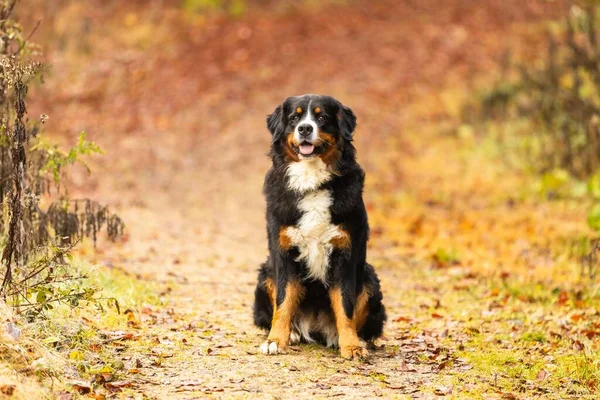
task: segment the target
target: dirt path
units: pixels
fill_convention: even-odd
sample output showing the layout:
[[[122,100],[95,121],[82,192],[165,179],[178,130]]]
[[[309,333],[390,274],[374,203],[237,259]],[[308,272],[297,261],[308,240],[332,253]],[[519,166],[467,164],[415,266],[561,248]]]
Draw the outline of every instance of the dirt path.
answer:
[[[151,327],[151,336],[161,339],[158,348],[167,355],[160,367],[145,365],[148,369],[142,372],[150,383],[137,389],[154,398],[197,398],[212,393],[222,397],[271,398],[312,398],[339,396],[354,398],[377,396],[391,396],[426,391],[433,392],[432,375],[437,364],[419,361],[424,353],[439,351],[439,345],[433,336],[408,335],[410,326],[402,328],[392,321],[387,326],[385,347],[374,352],[368,363],[342,361],[335,352],[315,346],[293,346],[290,355],[266,357],[257,351],[265,334],[252,326],[251,310],[257,267],[265,258],[266,245],[261,188],[263,171],[268,167],[266,157],[257,157],[257,163],[241,165],[239,171],[232,171],[230,167],[181,170],[174,181],[149,191],[153,193],[138,206],[124,209],[122,215],[128,222],[130,240],[113,255],[108,256],[112,264],[168,283],[172,290],[167,296],[168,308],[174,311]],[[386,292],[386,302],[391,320],[407,307],[402,295],[413,288],[414,278],[407,276],[409,267],[402,261],[379,268]],[[219,163],[219,149],[229,146],[222,137],[207,145],[205,163]],[[147,354],[138,354],[141,360],[147,359]],[[199,182],[187,188],[188,182]]]
[[[128,226],[128,241],[99,255],[99,261],[169,285],[165,309],[156,309],[143,316],[147,336],[157,341],[152,358],[131,348],[128,355],[141,361],[138,393],[160,399],[217,397],[230,398],[304,398],[339,397],[350,398],[393,397],[431,398],[448,393],[450,375],[437,373],[453,355],[441,344],[447,333],[444,320],[434,320],[416,329],[406,316],[422,308],[435,307],[430,293],[439,282],[423,281],[422,264],[399,251],[390,256],[389,241],[378,239],[376,225],[369,255],[381,277],[389,319],[381,346],[366,363],[342,361],[335,352],[313,346],[293,346],[289,355],[266,357],[257,352],[265,334],[252,326],[251,309],[257,268],[267,255],[261,187],[268,160],[269,136],[264,127],[264,117],[287,95],[311,92],[335,93],[354,109],[360,120],[357,141],[359,160],[368,173],[366,201],[370,209],[384,207],[374,201],[381,192],[398,190],[404,182],[419,181],[403,168],[425,156],[412,139],[402,136],[410,110],[408,102],[431,94],[447,81],[488,67],[500,57],[511,32],[519,36],[519,25],[555,15],[562,6],[545,2],[491,1],[484,8],[479,1],[466,8],[460,0],[440,3],[432,0],[396,6],[396,2],[359,2],[355,8],[329,6],[342,17],[333,26],[321,10],[301,11],[314,20],[315,28],[307,31],[298,17],[292,14],[269,18],[254,14],[236,21],[208,21],[200,28],[193,24],[180,26],[175,40],[168,41],[163,33],[170,19],[156,21],[154,16],[139,15],[140,24],[126,29],[143,37],[147,24],[157,31],[158,43],[143,51],[131,44],[118,42],[121,29],[109,26],[91,34],[97,48],[90,55],[74,59],[59,50],[50,57],[56,71],[47,91],[61,93],[53,102],[50,97],[37,106],[51,115],[54,106],[60,118],[48,130],[63,134],[91,124],[91,136],[111,151],[94,169],[102,172],[92,188],[84,184],[78,189],[115,205]],[[317,72],[294,61],[294,53],[309,53],[315,44],[321,49],[323,67]],[[71,81],[69,74],[85,65],[87,85]],[[125,47],[130,52],[114,52],[110,39]],[[466,368],[462,361],[453,359],[453,369]],[[89,56],[103,61],[89,65]],[[114,37],[103,35],[112,28]]]

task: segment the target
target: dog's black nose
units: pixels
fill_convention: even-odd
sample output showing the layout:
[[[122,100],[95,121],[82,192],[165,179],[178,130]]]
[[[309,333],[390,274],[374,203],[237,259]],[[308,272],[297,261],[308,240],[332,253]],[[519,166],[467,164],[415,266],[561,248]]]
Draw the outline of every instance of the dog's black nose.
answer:
[[[313,126],[309,124],[304,124],[299,126],[298,127],[298,131],[301,136],[309,136],[312,134],[313,130]]]

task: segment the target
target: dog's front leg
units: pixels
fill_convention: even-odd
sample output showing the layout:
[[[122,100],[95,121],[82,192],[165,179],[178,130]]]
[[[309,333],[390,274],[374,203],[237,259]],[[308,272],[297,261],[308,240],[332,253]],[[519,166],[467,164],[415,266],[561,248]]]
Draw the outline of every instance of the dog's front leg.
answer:
[[[276,354],[284,352],[287,349],[290,338],[291,325],[298,306],[304,294],[304,289],[297,274],[297,267],[296,262],[285,255],[280,255],[277,266],[276,293],[272,322],[270,331],[267,340],[260,346],[262,353],[267,354]]]
[[[365,313],[367,302],[367,296],[363,295],[356,297],[353,290],[348,290],[342,286],[337,286],[330,289],[329,294],[335,318],[336,326],[338,332],[340,353],[341,356],[348,359],[358,359],[366,357],[368,353],[359,339],[357,332],[357,326],[360,322],[359,321]]]
[[[367,357],[368,353],[359,339],[357,331],[363,323],[366,316],[368,296],[364,288],[360,288],[360,292],[357,296],[356,277],[356,268],[353,264],[350,253],[344,250],[333,251],[331,261],[333,272],[333,277],[332,284],[329,290],[329,296],[335,319],[341,356],[348,359],[354,359]]]

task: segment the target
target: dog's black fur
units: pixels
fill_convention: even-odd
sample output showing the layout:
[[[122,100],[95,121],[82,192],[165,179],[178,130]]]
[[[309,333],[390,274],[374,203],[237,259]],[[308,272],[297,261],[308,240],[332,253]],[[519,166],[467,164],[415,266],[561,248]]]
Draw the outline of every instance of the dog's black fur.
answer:
[[[269,331],[272,325],[273,307],[266,283],[269,278],[275,285],[277,306],[281,305],[286,295],[286,286],[291,279],[298,279],[304,288],[304,295],[298,307],[303,314],[325,312],[332,315],[332,307],[329,290],[335,287],[340,289],[346,316],[352,319],[358,295],[364,288],[368,289],[367,315],[364,324],[357,328],[358,336],[366,341],[371,341],[381,336],[386,317],[379,280],[372,266],[366,262],[366,250],[369,231],[367,216],[362,197],[365,173],[356,161],[356,152],[352,142],[356,119],[351,109],[329,96],[305,95],[286,99],[267,119],[267,125],[272,135],[272,144],[270,155],[273,164],[266,176],[263,190],[266,197],[269,257],[260,269],[255,293],[254,324]],[[282,227],[298,225],[303,213],[297,205],[309,191],[301,193],[289,188],[287,168],[292,163],[305,161],[299,153],[298,144],[293,142],[293,132],[298,121],[297,110],[319,110],[318,123],[319,135],[324,134],[322,141],[317,141],[312,157],[321,157],[331,175],[329,179],[313,190],[328,190],[332,200],[330,208],[331,224],[342,227],[349,235],[349,244],[331,249],[326,281],[308,279],[307,263],[298,259],[300,254],[298,247],[282,248],[280,233]],[[312,331],[311,337],[324,342],[322,332]]]

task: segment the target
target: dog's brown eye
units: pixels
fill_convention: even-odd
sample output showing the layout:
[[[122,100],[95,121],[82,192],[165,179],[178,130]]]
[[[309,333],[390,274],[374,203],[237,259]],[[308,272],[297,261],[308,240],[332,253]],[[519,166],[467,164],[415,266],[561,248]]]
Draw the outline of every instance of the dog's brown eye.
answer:
[[[318,118],[318,121],[322,123],[324,123],[326,121],[326,117],[324,115],[320,115]]]
[[[294,115],[292,118],[293,121],[296,121],[300,118],[299,117],[298,115]]]

